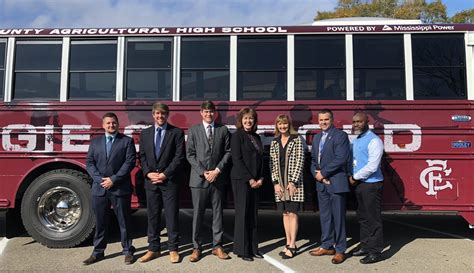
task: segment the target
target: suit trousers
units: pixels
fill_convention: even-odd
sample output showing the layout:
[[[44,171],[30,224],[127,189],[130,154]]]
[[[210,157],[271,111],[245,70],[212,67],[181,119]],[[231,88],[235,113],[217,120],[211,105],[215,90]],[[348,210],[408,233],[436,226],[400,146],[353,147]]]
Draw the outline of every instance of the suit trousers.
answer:
[[[94,245],[93,256],[98,257],[103,257],[107,242],[108,229],[107,227],[109,223],[111,211],[110,206],[112,205],[115,214],[117,218],[120,230],[121,242],[124,256],[125,255],[134,253],[135,249],[132,245],[131,227],[130,222],[131,213],[130,209],[131,203],[131,195],[118,196],[112,195],[107,190],[105,196],[92,196],[92,204],[96,221],[96,226],[94,240]]]
[[[346,193],[330,193],[326,189],[323,191],[317,191],[320,215],[321,231],[321,247],[325,249],[335,249],[337,253],[344,253],[347,248],[346,237],[346,227],[345,223],[346,209]]]
[[[362,183],[358,184],[355,190],[358,205],[356,213],[360,227],[360,236],[361,248],[370,253],[376,254],[377,253],[381,253],[384,247],[383,236],[383,227],[381,213],[381,207],[383,187],[383,182],[378,182],[374,183]]]
[[[213,244],[213,248],[222,245],[223,227],[223,222],[222,199],[223,194],[221,190],[211,184],[208,188],[197,188],[191,187],[193,207],[193,235],[192,233],[193,248],[197,249],[201,249],[203,243],[202,226],[204,219],[207,202],[211,197],[212,213],[212,224]]]
[[[165,219],[168,238],[168,249],[171,251],[177,251],[179,243],[179,217],[178,194],[178,184],[169,182],[164,182],[166,183],[160,184],[156,190],[146,190],[147,202],[148,225],[148,229],[147,233],[148,237],[148,250],[156,252],[160,250],[161,213],[163,207],[165,211]]]
[[[258,190],[250,188],[248,181],[238,180],[232,180],[232,187],[234,198],[235,213],[234,234],[234,247],[233,251],[236,255],[243,256],[251,256],[258,251],[257,222],[258,210],[257,212],[258,196]]]

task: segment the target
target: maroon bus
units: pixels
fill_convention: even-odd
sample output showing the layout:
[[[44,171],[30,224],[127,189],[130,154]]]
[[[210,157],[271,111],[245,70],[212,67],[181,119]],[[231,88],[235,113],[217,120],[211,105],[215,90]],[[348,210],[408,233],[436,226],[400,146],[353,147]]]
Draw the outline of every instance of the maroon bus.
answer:
[[[236,111],[245,106],[251,106],[259,112],[259,132],[265,145],[271,142],[274,119],[278,114],[285,113],[291,116],[300,134],[310,146],[313,135],[318,132],[317,111],[325,107],[335,112],[335,125],[350,134],[351,118],[355,111],[367,111],[375,131],[384,140],[385,150],[383,165],[385,180],[383,205],[386,210],[455,213],[465,218],[472,228],[474,224],[474,183],[469,171],[474,169],[473,150],[474,132],[472,122],[474,98],[474,24],[422,24],[417,21],[352,19],[323,21],[307,26],[95,28],[53,29],[0,29],[0,135],[0,232],[5,233],[5,215],[19,213],[26,229],[35,240],[50,247],[72,247],[86,240],[93,231],[94,221],[90,204],[90,180],[85,169],[85,156],[91,138],[102,133],[100,116],[111,110],[118,115],[122,132],[135,138],[137,147],[140,131],[152,123],[151,106],[154,101],[163,101],[171,107],[169,122],[185,130],[200,121],[198,113],[200,102],[209,98],[217,103],[219,113],[218,120],[234,129]],[[133,172],[134,186],[133,206],[138,209],[143,202],[143,178],[138,166]],[[306,208],[314,208],[314,181],[306,174]],[[271,207],[273,203],[272,183],[267,183],[262,192],[261,206]],[[181,206],[190,206],[186,175],[182,175]]]

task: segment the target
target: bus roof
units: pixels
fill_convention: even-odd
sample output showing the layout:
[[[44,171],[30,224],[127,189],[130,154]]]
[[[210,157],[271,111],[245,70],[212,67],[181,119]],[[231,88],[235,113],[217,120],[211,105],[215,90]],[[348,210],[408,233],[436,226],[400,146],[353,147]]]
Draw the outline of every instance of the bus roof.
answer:
[[[351,19],[324,20],[316,22],[312,25],[288,26],[239,26],[217,27],[134,27],[112,28],[36,28],[0,29],[0,38],[17,37],[84,37],[131,36],[175,36],[228,35],[247,35],[278,34],[282,35],[289,34],[330,34],[335,33],[342,34],[349,33],[347,34],[360,33],[364,34],[371,33],[379,34],[390,33],[427,33],[432,32],[437,33],[474,32],[474,24],[418,24],[418,20],[379,20],[382,18],[376,18],[376,20],[360,20],[351,18]]]

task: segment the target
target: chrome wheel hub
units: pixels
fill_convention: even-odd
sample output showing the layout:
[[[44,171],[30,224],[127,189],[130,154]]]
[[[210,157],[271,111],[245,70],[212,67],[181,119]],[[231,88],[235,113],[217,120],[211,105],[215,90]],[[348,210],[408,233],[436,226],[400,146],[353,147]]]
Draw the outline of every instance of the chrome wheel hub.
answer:
[[[39,199],[37,213],[42,224],[49,229],[58,232],[65,232],[73,228],[78,222],[81,216],[82,208],[78,194],[69,188],[60,186],[49,189]]]

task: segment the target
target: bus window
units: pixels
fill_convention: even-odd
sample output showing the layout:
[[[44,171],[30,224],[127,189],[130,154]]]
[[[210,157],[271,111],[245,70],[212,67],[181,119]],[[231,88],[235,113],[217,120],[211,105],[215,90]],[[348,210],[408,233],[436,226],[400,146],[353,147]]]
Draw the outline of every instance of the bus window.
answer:
[[[405,83],[404,48],[403,35],[353,35],[353,41],[354,63],[354,95],[355,99],[394,100],[406,98]]]
[[[229,100],[229,73],[230,51],[230,41],[229,37],[210,37],[206,38],[188,37],[181,38],[181,81],[180,92],[181,90],[180,100],[202,100],[206,99],[219,100]]]
[[[300,100],[328,100],[326,99],[340,100],[346,98],[345,52],[345,40],[344,35],[296,35],[295,40],[295,99]]]
[[[116,86],[117,41],[113,40],[97,40],[95,41],[71,41],[70,55],[69,92],[69,98],[73,100],[79,100],[83,99],[90,100],[94,99],[109,100],[115,100]]]
[[[287,70],[287,46],[286,37],[257,38],[253,37],[239,37],[237,44],[237,98],[240,100],[287,100]]]
[[[412,45],[414,88],[414,99],[467,99],[466,84],[466,72],[465,57],[464,34],[446,34],[412,34]]]
[[[171,71],[172,63],[172,44],[171,39],[161,40],[147,40],[149,41],[129,39],[127,42],[126,84],[127,82],[126,94],[128,99],[154,99],[171,100],[172,73]]]
[[[5,64],[5,52],[6,46],[5,42],[4,42],[0,40],[0,99],[3,99],[4,86],[4,82]]]
[[[13,99],[18,100],[26,99],[45,100],[59,100],[60,81],[62,41],[16,41],[15,65],[14,76]]]

